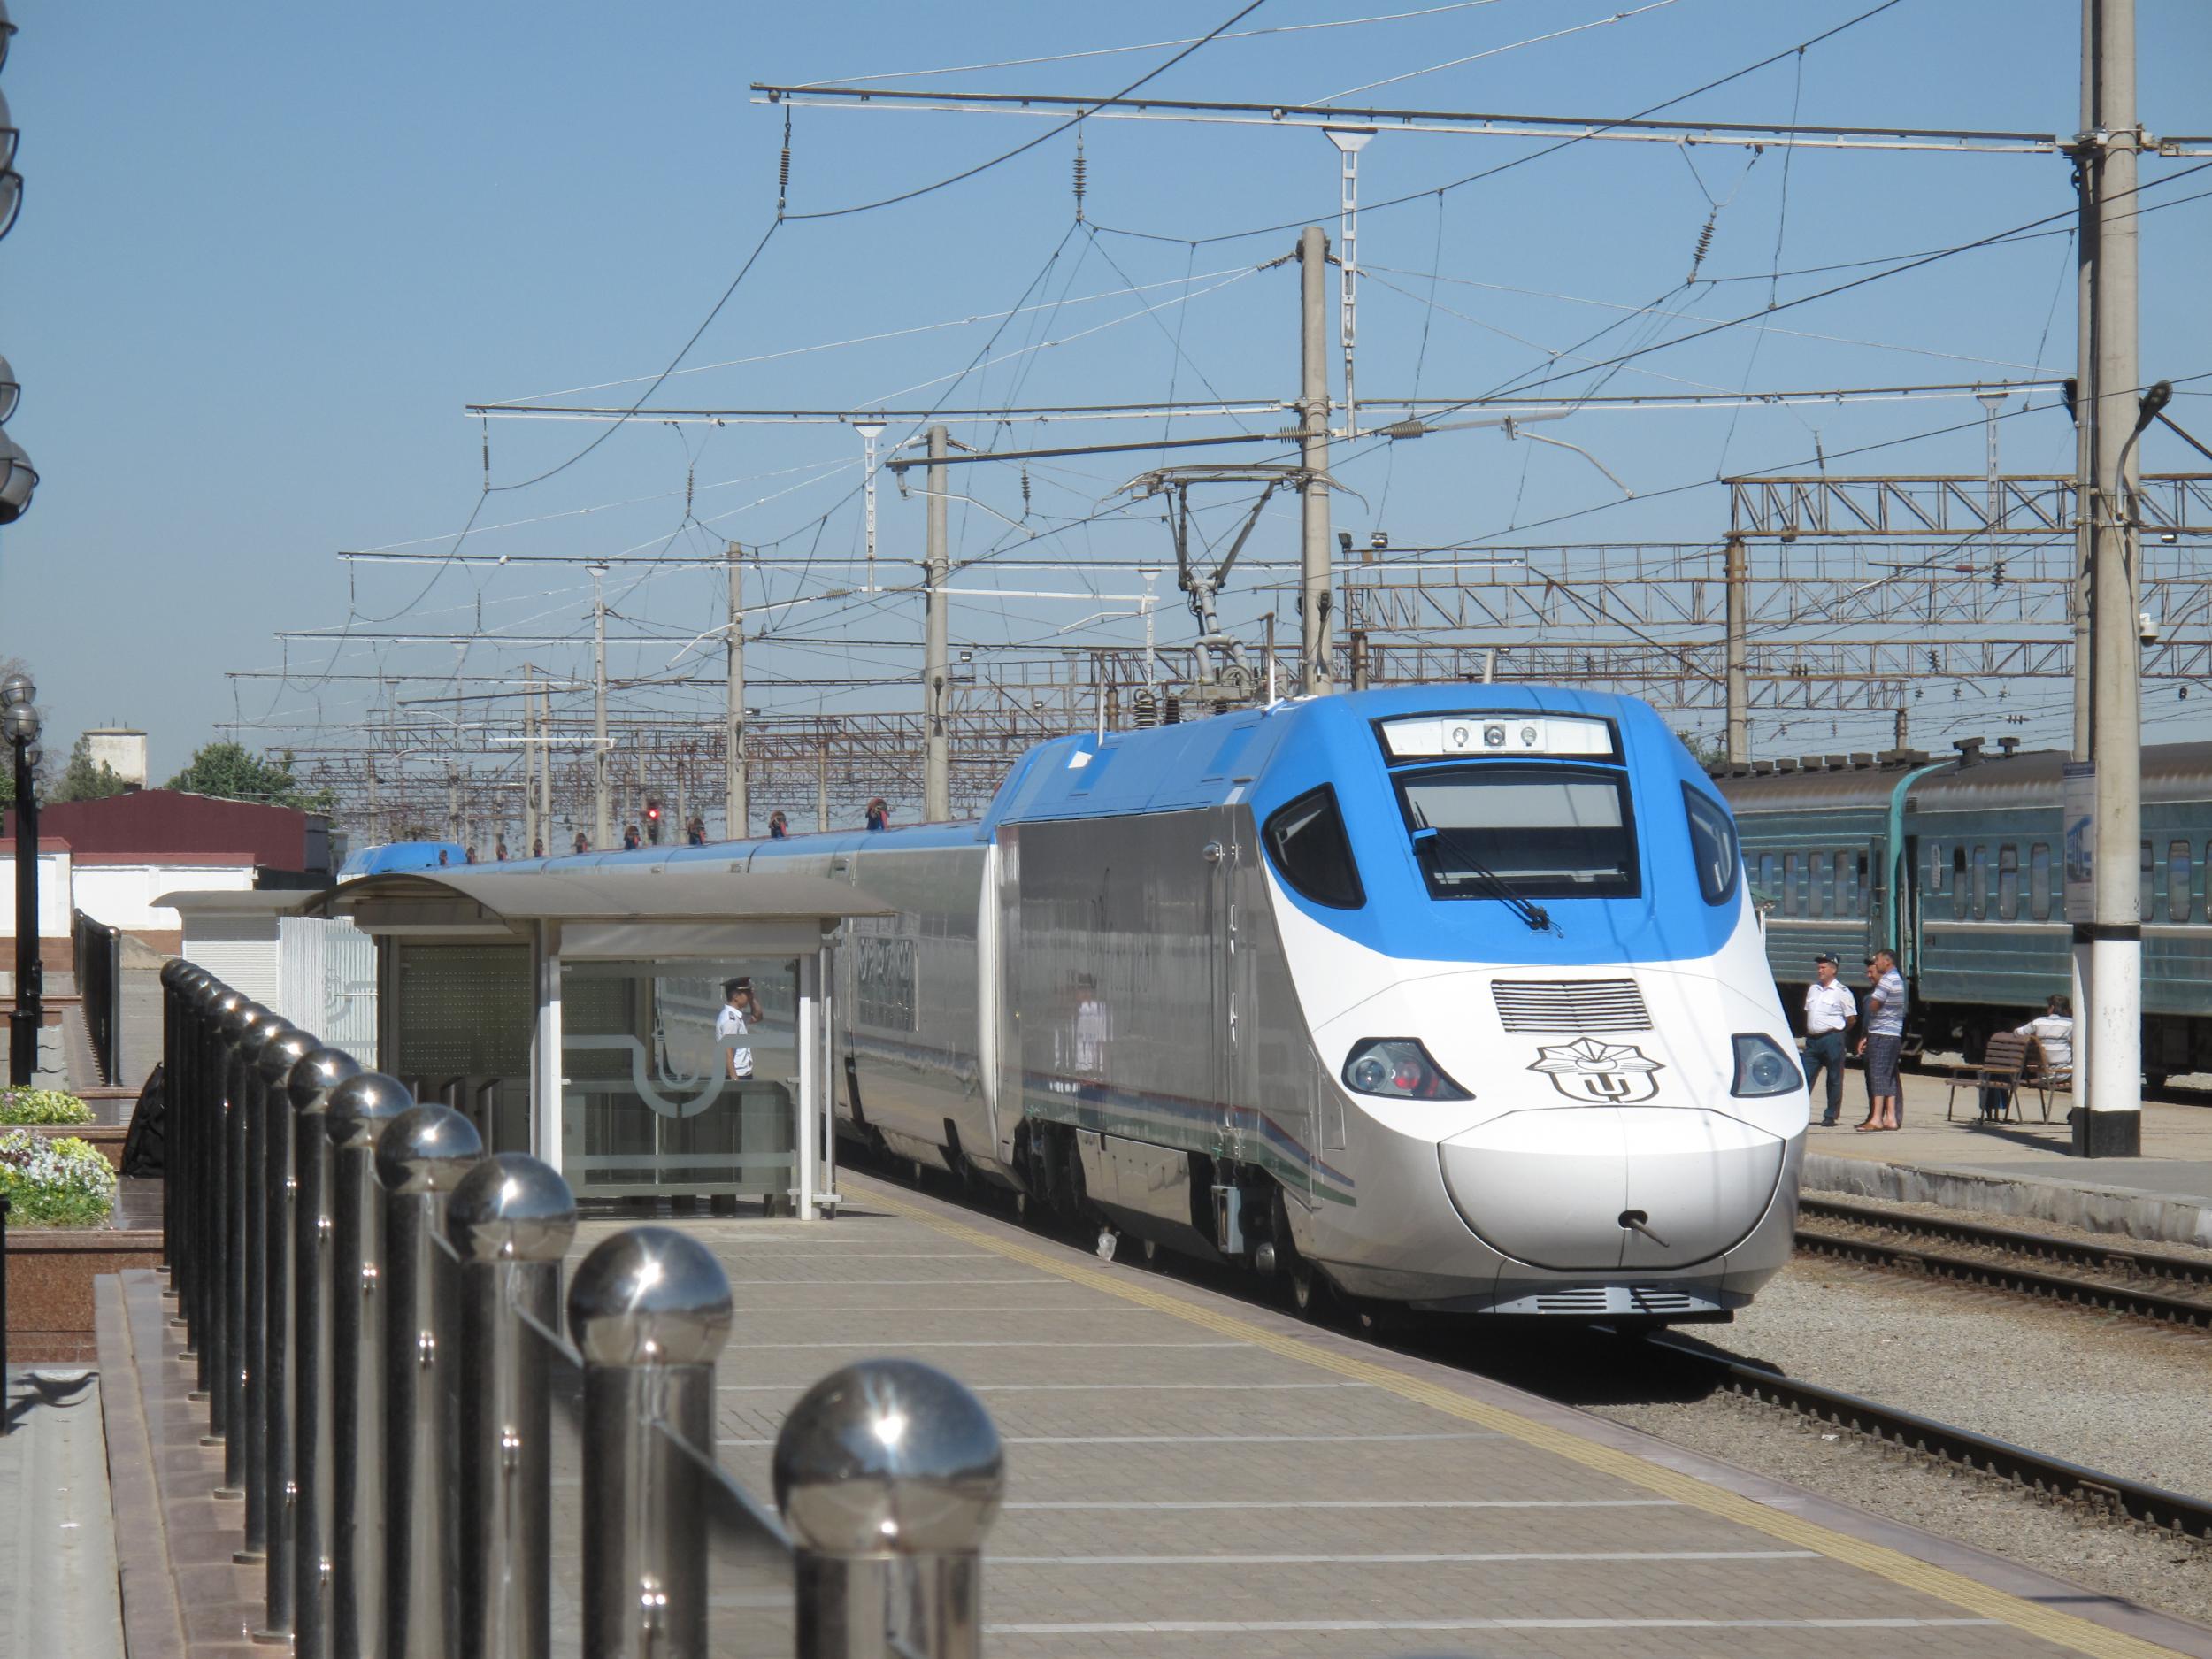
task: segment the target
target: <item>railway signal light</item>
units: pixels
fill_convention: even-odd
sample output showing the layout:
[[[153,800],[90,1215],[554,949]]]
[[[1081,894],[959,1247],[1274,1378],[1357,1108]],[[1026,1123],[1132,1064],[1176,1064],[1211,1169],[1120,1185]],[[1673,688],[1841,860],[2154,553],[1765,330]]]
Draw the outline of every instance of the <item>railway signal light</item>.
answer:
[[[658,801],[649,801],[645,812],[647,832],[649,841],[657,846],[660,839],[662,809]]]

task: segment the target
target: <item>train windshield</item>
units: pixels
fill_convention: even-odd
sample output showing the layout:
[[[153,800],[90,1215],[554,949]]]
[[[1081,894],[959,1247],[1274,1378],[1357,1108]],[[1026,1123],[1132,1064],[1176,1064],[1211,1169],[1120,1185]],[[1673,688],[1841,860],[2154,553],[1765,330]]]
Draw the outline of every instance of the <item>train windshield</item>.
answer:
[[[1402,772],[1395,780],[1404,818],[1432,895],[1440,898],[1495,898],[1501,885],[1521,897],[1633,897],[1640,890],[1632,818],[1625,780],[1614,773],[1583,768],[1485,765]]]

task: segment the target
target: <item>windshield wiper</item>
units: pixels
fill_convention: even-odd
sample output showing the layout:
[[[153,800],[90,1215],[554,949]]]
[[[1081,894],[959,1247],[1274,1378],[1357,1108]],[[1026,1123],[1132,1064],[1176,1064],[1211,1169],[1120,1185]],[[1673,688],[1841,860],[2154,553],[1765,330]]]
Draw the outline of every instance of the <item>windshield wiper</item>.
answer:
[[[1507,906],[1531,931],[1563,933],[1545,908],[1529,900],[1491,869],[1463,852],[1455,855],[1467,873],[1494,898]],[[1433,858],[1440,834],[1429,823],[1417,803],[1409,803],[1416,823],[1416,847],[1417,854]]]

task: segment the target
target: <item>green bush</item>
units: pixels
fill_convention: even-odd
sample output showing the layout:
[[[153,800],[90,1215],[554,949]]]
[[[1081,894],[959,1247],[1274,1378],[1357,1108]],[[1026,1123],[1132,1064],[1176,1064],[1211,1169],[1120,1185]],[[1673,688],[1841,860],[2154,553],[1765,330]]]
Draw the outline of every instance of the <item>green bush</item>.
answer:
[[[36,1227],[95,1226],[104,1223],[112,1210],[117,1185],[116,1172],[98,1148],[75,1136],[50,1139],[20,1129],[0,1134],[0,1195],[11,1200],[10,1225]]]
[[[96,1120],[91,1108],[78,1097],[59,1090],[25,1088],[0,1089],[0,1125],[89,1125]]]

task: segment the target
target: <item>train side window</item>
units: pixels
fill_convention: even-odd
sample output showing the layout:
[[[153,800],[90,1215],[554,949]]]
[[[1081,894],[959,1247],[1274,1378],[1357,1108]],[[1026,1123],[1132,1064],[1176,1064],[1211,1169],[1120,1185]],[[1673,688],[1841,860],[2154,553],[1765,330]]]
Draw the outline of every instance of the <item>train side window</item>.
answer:
[[[1324,784],[1279,808],[1267,821],[1262,834],[1279,873],[1294,890],[1317,903],[1332,908],[1356,909],[1364,905],[1364,893],[1332,787]]]
[[[1976,845],[1971,853],[1971,917],[1977,920],[1985,919],[1988,913],[1989,902],[1989,860],[1987,848]]]
[[[1701,893],[1709,904],[1719,905],[1735,897],[1742,864],[1735,826],[1724,808],[1686,783],[1683,787],[1686,819]]]
[[[2017,848],[2008,844],[1999,849],[1998,860],[1997,895],[1998,914],[2001,919],[2016,920],[2019,913],[2019,870]]]
[[[2207,922],[2212,922],[2212,841],[2208,841],[2206,846],[2203,865],[2208,890],[2205,908],[2200,918]]]
[[[2152,842],[2146,838],[2140,844],[2139,883],[2139,918],[2142,923],[2153,920],[2155,910],[2154,860]]]
[[[2168,921],[2185,922],[2190,918],[2192,897],[2192,854],[2190,843],[2183,841],[2175,841],[2170,844],[2168,855]]]
[[[1925,844],[1923,878],[1924,888],[1929,894],[1940,895],[1948,892],[1950,886],[1950,868],[1942,842],[1932,841]]]
[[[1951,856],[1950,885],[1951,914],[1954,919],[1963,919],[1968,914],[1969,887],[1967,872],[1967,851],[1963,846],[1954,846]]]
[[[1760,855],[1758,887],[1759,896],[1770,904],[1778,904],[1782,896],[1779,883],[1778,856],[1770,852]]]
[[[1807,897],[1803,861],[1799,852],[1786,853],[1784,863],[1785,889],[1784,910],[1786,914],[1801,915],[1806,913]]]
[[[2035,843],[2030,849],[2029,895],[2032,919],[2040,921],[2048,919],[2052,910],[2052,863],[2049,846],[2046,843]]]
[[[1859,872],[1863,857],[1840,851],[1835,856],[1835,878],[1838,914],[1847,917],[1860,914],[1860,888]]]
[[[1828,854],[1816,852],[1809,855],[1809,859],[1812,902],[1811,914],[1818,917],[1836,914],[1834,870]]]

